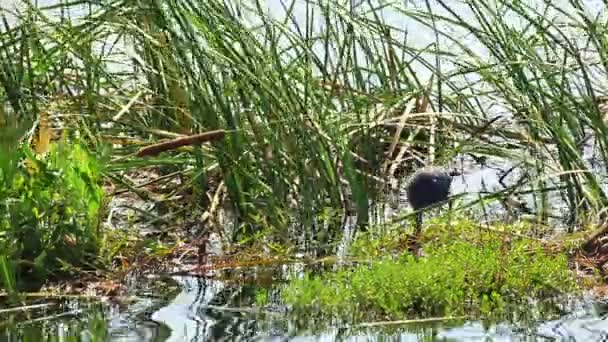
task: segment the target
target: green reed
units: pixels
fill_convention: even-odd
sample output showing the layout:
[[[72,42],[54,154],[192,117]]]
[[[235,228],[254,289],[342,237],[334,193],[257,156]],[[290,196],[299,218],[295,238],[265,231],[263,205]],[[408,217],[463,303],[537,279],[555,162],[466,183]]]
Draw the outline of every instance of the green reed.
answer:
[[[551,4],[532,6],[523,2],[466,0],[458,3],[439,1],[418,7],[368,2],[358,6],[329,1],[285,1],[271,13],[263,1],[142,1],[122,0],[85,7],[83,18],[55,17],[44,8],[26,7],[17,25],[1,32],[0,54],[20,57],[3,64],[4,95],[14,112],[33,116],[61,98],[65,110],[75,114],[61,119],[64,126],[75,127],[100,149],[108,136],[126,135],[130,138],[153,142],[175,135],[225,128],[226,138],[194,150],[178,150],[149,159],[123,158],[108,166],[115,177],[140,167],[156,167],[196,179],[195,186],[207,189],[196,193],[202,203],[208,203],[203,192],[213,192],[213,179],[222,179],[239,221],[230,231],[233,242],[266,231],[278,236],[302,236],[325,208],[344,208],[357,215],[359,225],[369,222],[370,203],[379,200],[391,175],[382,167],[385,160],[378,146],[379,138],[391,142],[392,132],[378,134],[379,127],[394,127],[404,117],[406,126],[397,148],[426,161],[444,165],[458,155],[473,154],[520,166],[528,176],[507,193],[533,191],[537,213],[551,212],[546,193],[556,187],[569,209],[570,222],[580,222],[602,209],[607,202],[599,173],[590,167],[583,143],[594,143],[599,161],[606,155],[606,130],[601,107],[601,84],[605,70],[604,17],[592,15],[582,2],[573,0],[566,4],[570,10]],[[408,116],[408,103],[427,98],[429,106],[417,121]],[[86,2],[61,3],[51,8],[65,14]],[[134,143],[114,148],[115,155],[131,154],[138,145]],[[122,60],[124,70],[117,71],[110,59]],[[486,200],[497,200],[503,197],[491,193]],[[397,23],[416,24],[415,30]],[[126,55],[125,44],[135,53]],[[18,94],[10,89],[28,90]]]

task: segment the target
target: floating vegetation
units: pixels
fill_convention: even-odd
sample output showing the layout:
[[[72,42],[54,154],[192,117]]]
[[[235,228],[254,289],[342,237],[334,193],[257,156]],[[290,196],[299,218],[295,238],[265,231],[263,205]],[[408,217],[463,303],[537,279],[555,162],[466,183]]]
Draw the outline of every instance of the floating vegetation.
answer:
[[[421,246],[426,256],[417,258],[408,252],[395,253],[400,242],[393,243],[393,248],[379,255],[371,250],[381,246],[370,244],[370,239],[365,237],[363,245],[372,246],[363,250],[355,250],[355,255],[378,255],[336,272],[317,275],[309,273],[302,278],[292,281],[283,293],[284,298],[299,313],[316,315],[320,314],[352,321],[378,319],[397,319],[473,315],[496,317],[513,311],[513,307],[529,305],[530,301],[557,297],[575,293],[579,288],[574,274],[569,268],[569,258],[564,252],[547,248],[541,241],[522,238],[505,238],[503,233],[479,231],[471,221],[460,221],[456,226],[449,226],[445,223],[434,223],[425,235],[429,240]],[[464,232],[468,235],[468,239],[459,239]],[[442,230],[450,230],[449,234],[438,234]]]

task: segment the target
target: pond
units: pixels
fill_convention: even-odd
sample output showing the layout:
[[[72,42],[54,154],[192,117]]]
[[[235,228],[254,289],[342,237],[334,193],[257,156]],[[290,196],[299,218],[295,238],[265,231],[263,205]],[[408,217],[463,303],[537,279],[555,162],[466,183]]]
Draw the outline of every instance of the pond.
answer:
[[[238,283],[191,276],[174,276],[171,280],[180,285],[177,294],[164,299],[155,291],[140,289],[135,297],[120,303],[93,304],[86,301],[46,301],[47,307],[30,309],[27,315],[0,311],[0,333],[3,341],[84,341],[105,340],[128,341],[197,341],[220,340],[299,341],[331,341],[335,340],[356,341],[408,341],[429,340],[464,341],[601,341],[608,337],[608,322],[604,319],[608,313],[608,303],[587,300],[574,300],[559,305],[560,318],[541,312],[536,312],[513,323],[490,324],[474,320],[465,320],[426,322],[413,322],[391,325],[362,325],[354,327],[342,327],[320,328],[311,323],[289,317],[284,307],[278,303],[269,305],[262,311],[255,310],[256,294],[261,285]],[[271,286],[269,294],[280,287],[276,284]],[[530,311],[536,310],[532,305]]]

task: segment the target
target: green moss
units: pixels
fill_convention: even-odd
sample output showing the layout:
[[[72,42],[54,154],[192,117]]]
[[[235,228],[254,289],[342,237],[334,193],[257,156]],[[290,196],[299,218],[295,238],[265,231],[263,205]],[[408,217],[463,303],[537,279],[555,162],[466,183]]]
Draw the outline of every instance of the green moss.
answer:
[[[428,230],[423,248],[427,256],[417,259],[405,252],[396,258],[386,258],[391,255],[384,253],[384,258],[374,258],[368,263],[348,268],[332,274],[327,273],[319,276],[307,275],[301,279],[293,281],[284,291],[284,298],[299,314],[318,313],[353,320],[380,317],[393,319],[478,313],[489,315],[504,311],[507,306],[520,304],[531,298],[546,298],[577,290],[575,279],[568,267],[567,257],[563,254],[550,254],[544,251],[539,242],[531,240],[509,240],[501,238],[502,234],[474,233],[473,224],[463,221],[452,227],[452,234],[444,234],[447,225],[436,225]],[[378,248],[379,244],[367,243],[368,249],[358,249],[357,253],[369,255]],[[388,236],[397,237],[393,232],[377,238],[386,242]],[[362,239],[370,242],[369,234]]]

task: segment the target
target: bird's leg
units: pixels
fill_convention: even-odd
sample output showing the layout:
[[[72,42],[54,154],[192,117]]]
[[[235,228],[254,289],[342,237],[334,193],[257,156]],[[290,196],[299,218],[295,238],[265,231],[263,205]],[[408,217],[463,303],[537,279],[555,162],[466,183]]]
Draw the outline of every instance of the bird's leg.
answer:
[[[415,228],[414,235],[417,239],[420,234],[422,230],[423,216],[423,215],[422,211],[420,211],[416,213],[415,224]]]
[[[416,258],[422,256],[421,245],[420,247],[419,240],[422,229],[423,213],[424,212],[420,211],[416,213],[415,223],[414,240],[414,249],[413,251]]]
[[[451,199],[449,200],[448,201],[448,220],[447,225],[449,230],[451,228],[452,210],[453,204]]]

